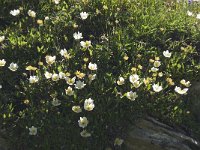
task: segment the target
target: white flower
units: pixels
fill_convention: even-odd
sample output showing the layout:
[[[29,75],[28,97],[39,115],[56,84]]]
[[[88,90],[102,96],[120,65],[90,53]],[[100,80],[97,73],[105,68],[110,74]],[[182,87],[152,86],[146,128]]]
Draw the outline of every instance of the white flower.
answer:
[[[59,4],[60,0],[53,0],[55,4]]]
[[[153,86],[152,86],[154,91],[157,92],[159,92],[163,89],[161,85],[160,87],[158,83],[157,84],[153,84]]]
[[[117,146],[115,145],[120,146],[123,144],[124,140],[119,138],[116,138],[114,142],[114,146]]]
[[[82,35],[82,33],[78,32],[77,34],[76,31],[73,35],[73,36],[75,40],[79,40],[83,38]]]
[[[91,41],[81,41],[80,43],[83,48],[87,48],[91,47]]]
[[[35,76],[30,76],[29,80],[29,84],[30,82],[31,84],[35,83],[39,81],[39,77]]]
[[[78,121],[80,127],[85,128],[88,124],[89,122],[87,118],[85,117],[80,117],[80,119]]]
[[[129,100],[133,101],[139,96],[135,93],[137,92],[135,92],[129,91],[131,92],[127,92],[126,95],[126,96]]]
[[[167,51],[163,51],[163,55],[168,58],[172,57],[171,56],[171,52],[170,54],[169,50],[165,50]]]
[[[0,36],[0,43],[4,41],[5,40],[5,36]]]
[[[56,58],[56,56],[50,56],[48,55],[45,57],[46,59],[47,64],[51,65],[52,64],[55,62]]]
[[[67,77],[65,79],[67,83],[67,84],[72,85],[75,83],[76,77],[71,78]]]
[[[1,67],[5,66],[6,62],[3,58],[1,61],[0,59],[0,67]]]
[[[84,81],[79,81],[81,80],[77,81],[76,80],[76,84],[74,84],[76,89],[80,89],[85,88],[83,87],[87,84],[84,84]]]
[[[68,54],[67,50],[65,49],[61,49],[60,53],[62,57],[63,56],[67,54]]]
[[[57,106],[61,105],[61,102],[57,99],[53,99],[53,101],[51,102],[53,106]]]
[[[88,77],[90,81],[92,81],[96,78],[96,74],[89,74]]]
[[[126,80],[122,77],[119,77],[118,81],[117,82],[118,85],[123,85],[125,81]]]
[[[46,79],[50,79],[52,77],[52,73],[50,73],[46,71],[45,74],[44,74]]]
[[[90,133],[85,130],[83,130],[80,134],[81,136],[87,138],[87,137],[91,137],[91,133]]]
[[[133,84],[134,87],[137,88],[143,83],[138,82],[140,81],[135,81]]]
[[[20,10],[18,9],[13,9],[15,10],[11,10],[10,13],[11,15],[16,16],[20,14]]]
[[[97,70],[97,64],[94,63],[94,64],[90,62],[88,66],[89,69],[94,71]]]
[[[152,72],[156,72],[160,69],[153,67],[152,67],[151,70]]]
[[[78,113],[82,112],[82,110],[80,106],[73,106],[72,109],[73,112]]]
[[[0,89],[2,89],[2,85],[0,85]]]
[[[163,75],[162,71],[161,73],[160,71],[158,74],[159,77],[162,77]]]
[[[139,80],[139,76],[136,74],[131,75],[129,76],[129,80],[132,84],[137,81]]]
[[[198,13],[196,18],[199,19],[200,19],[200,12],[199,15]]]
[[[36,12],[31,10],[28,10],[28,15],[33,18],[37,17],[36,16]]]
[[[52,80],[54,81],[58,81],[59,79],[59,75],[55,73],[52,75]]]
[[[44,20],[46,21],[50,19],[47,15]]]
[[[179,94],[184,95],[182,94],[186,95],[188,90],[188,88],[181,89],[181,88],[176,86],[175,88],[175,92],[177,92]]]
[[[36,135],[37,133],[37,128],[33,126],[30,128],[29,129],[29,135]]]
[[[8,68],[12,71],[16,71],[18,69],[18,65],[15,63],[11,63],[9,67]]]
[[[88,111],[92,111],[94,109],[95,105],[94,104],[94,99],[93,101],[90,97],[89,99],[86,99],[84,103],[84,109]]]
[[[187,87],[190,87],[191,85],[190,81],[185,82],[187,81],[183,79],[180,81],[181,84]]]
[[[193,13],[189,11],[187,11],[187,15],[189,16],[193,16]]]
[[[59,72],[59,78],[61,79],[65,79],[66,76],[65,73],[61,72]]]
[[[74,95],[74,91],[73,90],[70,86],[66,89],[65,90],[66,95],[70,96]]]
[[[160,61],[154,61],[154,67],[158,67],[156,68],[160,67],[161,63]]]
[[[85,12],[81,12],[80,15],[82,20],[88,19],[87,18],[89,14]]]
[[[62,56],[68,59],[71,57],[67,50],[65,49],[61,49],[60,53],[61,55]]]

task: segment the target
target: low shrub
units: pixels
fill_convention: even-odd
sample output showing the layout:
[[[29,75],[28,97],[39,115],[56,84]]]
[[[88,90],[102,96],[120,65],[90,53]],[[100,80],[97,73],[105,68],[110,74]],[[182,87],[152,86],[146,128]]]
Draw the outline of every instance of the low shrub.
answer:
[[[88,0],[77,1],[73,0],[51,0],[47,2],[42,0],[30,1],[10,1],[1,1],[1,19],[3,23],[0,26],[0,82],[1,86],[0,93],[0,119],[9,136],[12,144],[16,150],[29,149],[55,150],[60,149],[69,149],[78,150],[93,149],[120,148],[125,149],[123,143],[128,126],[139,116],[147,114],[153,115],[173,123],[181,124],[187,112],[185,105],[184,96],[189,92],[189,88],[199,77],[200,20],[198,3],[185,3],[139,0],[132,1],[126,0],[121,1],[111,0],[92,1]]]

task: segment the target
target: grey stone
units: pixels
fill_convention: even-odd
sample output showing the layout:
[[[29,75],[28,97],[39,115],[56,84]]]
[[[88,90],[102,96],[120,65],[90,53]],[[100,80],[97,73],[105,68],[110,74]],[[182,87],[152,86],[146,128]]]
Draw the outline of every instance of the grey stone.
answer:
[[[197,83],[193,83],[190,89],[190,91],[188,95],[188,99],[190,104],[190,106],[192,113],[199,123],[200,121],[200,82],[195,82]]]
[[[175,130],[175,129],[169,126],[158,121],[151,117],[148,117],[144,119],[139,119],[135,125],[131,128],[125,143],[128,150],[200,150],[200,145],[199,141],[196,140],[191,137],[187,136],[185,132],[179,129],[180,130]]]

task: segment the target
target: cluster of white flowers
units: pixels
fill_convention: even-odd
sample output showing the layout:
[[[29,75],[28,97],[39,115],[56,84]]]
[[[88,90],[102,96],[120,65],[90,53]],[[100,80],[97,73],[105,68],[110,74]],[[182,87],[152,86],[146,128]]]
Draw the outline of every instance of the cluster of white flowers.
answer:
[[[8,68],[12,71],[14,72],[17,71],[17,70],[19,66],[18,67],[17,63],[13,63],[13,61],[9,66]],[[4,67],[6,64],[6,63],[5,59],[1,59],[0,62],[0,67]]]
[[[161,66],[161,62],[158,60],[154,61],[154,62],[153,66],[154,65],[151,69],[152,72],[156,72],[159,71],[159,67]],[[166,52],[165,50],[163,53],[166,58],[167,55],[166,54],[165,56]]]
[[[139,75],[135,74],[133,74],[129,76],[129,80],[131,84],[134,88],[139,88],[142,83],[138,80],[140,80]],[[136,92],[130,91],[128,92],[126,92],[125,95],[129,100],[134,101],[135,101],[135,100],[138,96]],[[120,86],[125,84],[125,79],[124,78],[120,76],[117,81],[116,84]]]
[[[183,89],[180,87],[176,86],[174,90],[175,90],[175,92],[179,93],[177,94],[185,95],[188,93],[186,92],[190,89],[188,87],[192,86],[191,85],[190,81],[186,81],[185,79],[182,79],[180,82],[182,85],[186,87],[187,88],[183,88]]]
[[[56,73],[52,73],[46,70],[44,74],[44,75],[46,79],[50,79],[53,81],[57,81],[61,79],[64,79],[69,86],[65,89],[65,93],[67,96],[71,96],[75,95],[77,91],[75,90],[80,90],[84,88],[86,85],[85,80],[84,82],[85,76],[86,74],[79,71],[77,71],[76,76],[72,76],[63,72]],[[89,137],[92,135],[84,128],[86,128],[89,122],[87,118],[85,117],[80,117],[79,121],[78,119],[78,124],[81,128],[85,129],[79,134],[83,137]],[[96,79],[96,74],[93,72],[97,71],[98,67],[96,63],[90,62],[89,63],[87,67],[88,68],[90,73],[88,74],[89,84],[95,79]],[[85,99],[83,108],[84,108],[85,111],[91,111],[93,110],[95,106],[94,101],[92,98],[87,98],[89,99]],[[56,64],[56,56],[52,56],[48,55],[45,58],[46,62],[49,66],[50,68],[55,62]],[[91,47],[92,46],[91,41],[87,40],[85,41],[80,41],[80,44],[82,48],[87,49]],[[60,55],[65,58],[67,59],[71,58],[70,53],[65,48],[60,50]],[[83,39],[83,35],[82,33],[78,31],[73,34],[73,38],[76,40],[80,40]],[[80,105],[75,105],[71,108],[73,112],[77,113],[81,113],[82,111],[82,109]],[[61,103],[57,98],[54,98],[52,102],[53,107],[54,106],[58,106],[62,104]],[[88,19],[87,18],[89,14],[85,12],[83,12],[81,13],[80,14],[82,20]],[[32,79],[33,81],[30,83],[34,83],[38,81],[39,80],[34,80],[36,77],[30,79]],[[54,1],[54,3],[58,4],[60,2],[55,0]],[[73,87],[74,85],[74,89]]]
[[[153,91],[157,93],[162,91],[163,89],[162,84],[158,82],[156,84],[156,76],[161,77],[163,77],[163,72],[158,72],[162,64],[159,57],[155,57],[155,60],[151,59],[150,60],[151,63],[153,63],[153,67],[150,68],[149,72],[153,72],[152,77],[144,78],[145,79],[141,80],[138,74],[136,74],[136,73],[129,76],[129,80],[131,84],[131,87],[135,88],[139,88],[143,83],[146,85],[148,84],[152,86]],[[133,92],[132,90],[128,92],[127,91],[125,95],[129,100],[134,101],[138,96],[136,92]],[[174,91],[180,94],[186,94],[188,88],[181,89],[181,88],[176,86]],[[116,82],[118,86],[119,85],[120,86],[125,84],[125,78],[121,76],[120,76]],[[167,50],[165,51],[163,51],[163,56],[167,58],[170,58],[172,55],[172,53]],[[180,83],[185,86],[188,87],[191,85],[189,81],[181,80]],[[174,84],[171,78],[167,78],[168,82],[170,82],[171,85],[175,85]],[[138,68],[141,68],[141,65],[138,65]],[[120,91],[121,98],[124,97],[124,95],[123,97]],[[133,68],[134,71],[136,71],[136,68]],[[150,84],[148,83],[152,82],[154,83]]]
[[[136,74],[131,75],[129,76],[129,80],[135,88],[138,88],[141,84],[139,80],[140,79],[138,75]]]
[[[196,15],[194,13],[188,10],[187,13],[188,16],[194,17]],[[196,19],[200,19],[200,14],[199,12],[196,16]]]
[[[11,63],[9,67],[8,67],[11,71],[15,72],[13,71],[17,71],[18,67],[19,66],[15,63]]]
[[[93,110],[95,106],[94,104],[94,100],[90,98],[86,99],[85,98],[84,105],[84,109],[87,111],[91,111]],[[80,117],[80,119],[78,121],[79,127],[84,128],[86,128],[89,122],[87,118],[85,117]],[[82,111],[81,107],[78,105],[77,106],[73,106],[72,109],[73,112],[77,113],[81,113]],[[84,130],[79,134],[83,137],[90,137],[91,135],[91,133],[87,132],[89,131]]]
[[[18,9],[13,9],[15,10],[11,10],[10,13],[12,16],[16,16],[20,14],[20,10]],[[36,16],[36,12],[32,10],[28,10],[28,14],[27,12],[28,16],[29,16],[33,18],[37,17]]]

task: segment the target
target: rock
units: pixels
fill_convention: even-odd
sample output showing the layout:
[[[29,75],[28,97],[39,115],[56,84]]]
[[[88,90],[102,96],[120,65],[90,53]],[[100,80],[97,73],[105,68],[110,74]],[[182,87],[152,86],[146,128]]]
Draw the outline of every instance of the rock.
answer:
[[[196,140],[188,136],[187,136],[185,132],[181,130],[176,130],[173,128],[158,121],[151,117],[146,117],[148,118],[138,120],[136,124],[132,127],[128,135],[125,143],[128,150],[200,150],[200,145],[199,141]]]
[[[190,90],[192,92],[189,92],[188,97],[188,99],[191,110],[192,113],[198,122],[200,122],[200,108],[199,110],[200,106],[200,82],[195,82],[197,83],[193,83]]]

